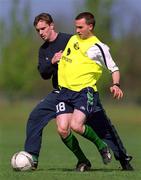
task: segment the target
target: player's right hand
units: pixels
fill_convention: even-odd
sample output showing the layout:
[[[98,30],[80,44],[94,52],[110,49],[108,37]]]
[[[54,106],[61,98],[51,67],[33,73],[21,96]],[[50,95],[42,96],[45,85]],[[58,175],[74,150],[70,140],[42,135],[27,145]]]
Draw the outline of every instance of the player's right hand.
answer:
[[[63,51],[61,49],[59,52],[55,53],[51,61],[52,64],[55,64],[59,62],[61,58],[62,54]]]

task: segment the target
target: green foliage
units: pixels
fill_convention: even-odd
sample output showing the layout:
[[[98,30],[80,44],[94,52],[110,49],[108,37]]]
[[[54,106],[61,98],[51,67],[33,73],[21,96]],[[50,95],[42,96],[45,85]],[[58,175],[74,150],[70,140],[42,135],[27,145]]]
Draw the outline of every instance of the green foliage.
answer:
[[[37,45],[38,45],[37,41],[33,39],[33,28],[31,24],[30,26],[29,19],[29,14],[27,17],[27,13],[28,15],[30,11],[26,5],[24,10],[23,8],[23,13],[24,14],[20,13],[22,19],[23,17],[22,23],[18,14],[19,14],[18,3],[20,1],[12,1],[14,2],[13,7],[11,11],[11,15],[10,20],[11,24],[7,33],[9,33],[9,38],[7,39],[7,43],[4,45],[2,53],[2,60],[0,66],[0,87],[3,92],[10,97],[27,95],[32,94],[33,88],[34,88],[36,84],[38,79],[37,76],[38,76],[36,67],[37,59]]]
[[[10,95],[15,93],[20,94],[26,94],[31,93],[34,84],[35,84],[37,76],[37,75],[34,63],[35,64],[37,60],[37,58],[34,54],[33,48],[36,48],[31,44],[32,38],[31,40],[30,36],[19,35],[18,37],[13,38],[7,46],[3,51],[3,58],[4,60],[1,65],[2,80],[1,84],[5,91]]]
[[[108,98],[110,93],[109,89],[112,83],[111,78],[111,73],[105,69],[104,68],[103,73],[101,77],[97,83],[98,90],[101,96],[106,97],[108,96]]]
[[[112,24],[112,20],[111,11],[110,11],[112,6],[114,2],[113,0],[97,0],[91,1],[87,0],[86,2],[86,6],[88,10],[89,11],[93,13],[95,17],[96,21],[95,31],[94,29],[95,34],[99,36],[102,39],[100,40],[105,40],[106,42],[110,42],[112,38],[111,35]]]
[[[117,44],[115,52],[115,57],[117,57],[118,63],[122,73],[122,83],[124,87],[126,92],[130,97],[130,99],[134,99],[135,102],[140,103],[141,98],[140,94],[141,90],[140,83],[140,73],[141,65],[140,61],[141,57],[140,49],[141,45],[141,35],[136,36],[132,34],[129,34],[125,37]]]

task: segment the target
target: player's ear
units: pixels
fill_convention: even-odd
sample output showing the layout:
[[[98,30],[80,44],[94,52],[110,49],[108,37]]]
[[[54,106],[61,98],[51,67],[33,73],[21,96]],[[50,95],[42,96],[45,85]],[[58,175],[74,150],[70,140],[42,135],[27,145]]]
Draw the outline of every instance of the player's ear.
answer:
[[[51,23],[50,25],[51,29],[54,29],[54,23]]]
[[[91,23],[89,26],[89,30],[92,31],[93,29],[93,25]]]

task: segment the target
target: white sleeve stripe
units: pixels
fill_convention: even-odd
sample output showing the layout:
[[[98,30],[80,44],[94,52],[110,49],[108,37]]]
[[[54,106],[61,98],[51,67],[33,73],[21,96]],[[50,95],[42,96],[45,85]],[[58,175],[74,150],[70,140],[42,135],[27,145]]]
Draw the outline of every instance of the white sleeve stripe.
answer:
[[[108,68],[106,61],[105,55],[103,50],[101,46],[100,45],[96,43],[95,45],[99,48],[103,57],[104,62],[106,67]]]

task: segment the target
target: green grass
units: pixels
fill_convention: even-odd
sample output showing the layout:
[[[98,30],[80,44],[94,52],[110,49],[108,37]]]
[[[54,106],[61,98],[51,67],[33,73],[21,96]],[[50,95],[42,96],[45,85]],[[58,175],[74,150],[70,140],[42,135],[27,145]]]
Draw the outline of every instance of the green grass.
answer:
[[[39,162],[39,167],[37,171],[31,172],[14,172],[10,165],[10,161],[11,157],[14,153],[23,149],[24,142],[25,138],[25,128],[28,115],[36,103],[37,102],[26,101],[10,103],[6,101],[1,101],[0,106],[0,180],[37,180],[35,179],[44,180],[98,180],[109,180],[110,178],[113,180],[141,180],[141,160],[140,156],[141,150],[140,130],[141,124],[141,112],[140,107],[131,105],[124,105],[120,106],[119,103],[110,106],[105,103],[107,112],[113,120],[112,121],[116,127],[123,141],[125,146],[128,151],[134,158],[132,162],[135,169],[135,172],[124,172],[120,171],[119,167],[119,163],[113,157],[113,161],[108,165],[106,166],[102,164],[101,158],[94,145],[86,140],[78,136],[81,145],[84,151],[92,163],[92,169],[90,172],[80,173],[73,171],[76,163],[76,159],[71,153],[63,144],[57,134],[56,130],[55,121],[51,121],[48,126],[44,130],[42,147]]]

